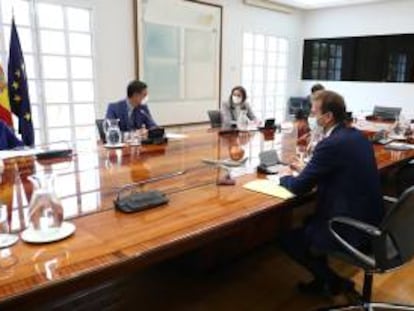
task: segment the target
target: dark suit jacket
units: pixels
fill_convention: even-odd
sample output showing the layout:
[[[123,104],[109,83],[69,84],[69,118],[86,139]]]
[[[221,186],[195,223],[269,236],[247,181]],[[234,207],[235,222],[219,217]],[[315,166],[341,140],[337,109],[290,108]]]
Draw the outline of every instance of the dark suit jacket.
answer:
[[[4,122],[0,120],[0,150],[9,150],[17,147],[25,145],[18,139],[10,128]]]
[[[280,184],[296,194],[302,194],[317,186],[317,205],[315,214],[306,226],[306,231],[311,243],[322,249],[331,248],[337,246],[328,230],[328,220],[336,216],[346,216],[375,225],[379,224],[383,216],[383,208],[378,169],[377,168],[372,145],[356,128],[348,128],[339,124],[333,131],[330,136],[322,140],[316,147],[312,158],[298,177],[287,176],[281,177]],[[363,238],[359,233],[352,230],[344,230],[340,232],[355,246],[362,244]]]
[[[152,117],[147,105],[141,105],[133,109],[132,114],[132,123],[129,122],[128,117],[128,106],[127,100],[121,100],[121,101],[109,104],[107,109],[106,116],[107,119],[120,119],[119,127],[121,131],[128,131],[132,129],[140,129],[144,124],[148,130],[149,129],[157,126]]]

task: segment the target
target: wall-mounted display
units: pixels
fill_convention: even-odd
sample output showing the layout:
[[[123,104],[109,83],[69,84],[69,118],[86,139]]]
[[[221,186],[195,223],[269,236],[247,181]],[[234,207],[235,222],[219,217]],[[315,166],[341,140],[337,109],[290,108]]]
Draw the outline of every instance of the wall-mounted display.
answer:
[[[307,80],[355,81],[394,82],[414,82],[414,34],[399,34],[395,35],[368,36],[356,37],[329,38],[319,39],[304,39],[303,67],[302,68],[302,79]]]

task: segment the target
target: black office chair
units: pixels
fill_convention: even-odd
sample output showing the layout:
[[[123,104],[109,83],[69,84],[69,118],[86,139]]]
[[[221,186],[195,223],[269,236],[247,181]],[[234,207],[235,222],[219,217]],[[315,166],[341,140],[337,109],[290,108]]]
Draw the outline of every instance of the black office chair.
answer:
[[[103,127],[103,125],[104,119],[96,119],[96,121],[95,121],[98,131],[101,142],[104,144],[106,143],[106,139],[105,134]]]
[[[394,121],[398,118],[399,118],[402,108],[396,107],[394,107],[374,106],[373,116],[375,119],[379,119],[387,121]]]
[[[387,214],[379,227],[377,227],[346,217],[336,217],[330,220],[329,227],[330,231],[336,239],[343,247],[345,251],[332,254],[335,256],[363,269],[364,269],[364,278],[362,300],[358,306],[352,306],[332,307],[318,310],[353,310],[350,308],[360,308],[357,310],[414,310],[414,306],[408,306],[386,303],[375,303],[371,302],[373,279],[374,273],[384,273],[388,271],[399,267],[411,260],[414,256],[414,242],[413,238],[414,226],[414,185],[404,192],[392,207]],[[372,252],[369,254],[364,253],[351,245],[334,229],[337,224],[364,232],[370,239]]]
[[[395,187],[396,193],[397,195],[401,195],[404,191],[414,184],[414,161],[410,161],[399,168],[395,173]]]
[[[288,114],[292,116],[296,115],[296,113],[300,110],[302,110],[304,114],[309,115],[310,111],[311,105],[309,101],[306,97],[290,97],[288,103]]]
[[[209,110],[208,113],[209,118],[210,122],[212,128],[217,128],[221,127],[222,124],[221,113],[219,110]]]

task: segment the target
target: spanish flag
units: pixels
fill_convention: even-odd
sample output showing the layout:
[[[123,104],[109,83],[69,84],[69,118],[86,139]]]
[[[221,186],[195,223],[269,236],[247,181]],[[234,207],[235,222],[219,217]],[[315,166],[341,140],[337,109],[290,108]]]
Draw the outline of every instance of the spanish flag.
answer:
[[[13,126],[12,117],[9,99],[8,91],[8,87],[3,69],[1,65],[0,66],[0,120],[4,121],[4,122],[12,128]]]

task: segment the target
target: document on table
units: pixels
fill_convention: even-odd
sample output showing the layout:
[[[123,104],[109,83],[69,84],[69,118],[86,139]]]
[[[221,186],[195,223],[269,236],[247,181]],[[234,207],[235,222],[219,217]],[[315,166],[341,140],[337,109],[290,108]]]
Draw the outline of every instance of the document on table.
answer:
[[[178,133],[166,133],[166,137],[169,139],[176,140],[181,140],[187,138],[187,135]]]
[[[266,179],[259,179],[246,183],[243,187],[246,189],[257,192],[265,194],[283,199],[288,199],[294,197],[294,194],[292,193],[284,187],[280,186],[278,182]]]
[[[384,123],[367,121],[358,121],[357,123],[353,124],[354,127],[362,131],[366,131],[375,132],[386,130],[384,131],[390,130],[390,129],[392,125],[388,123]]]
[[[385,149],[387,149],[401,151],[413,150],[414,149],[414,145],[400,142],[391,142],[385,146]]]

